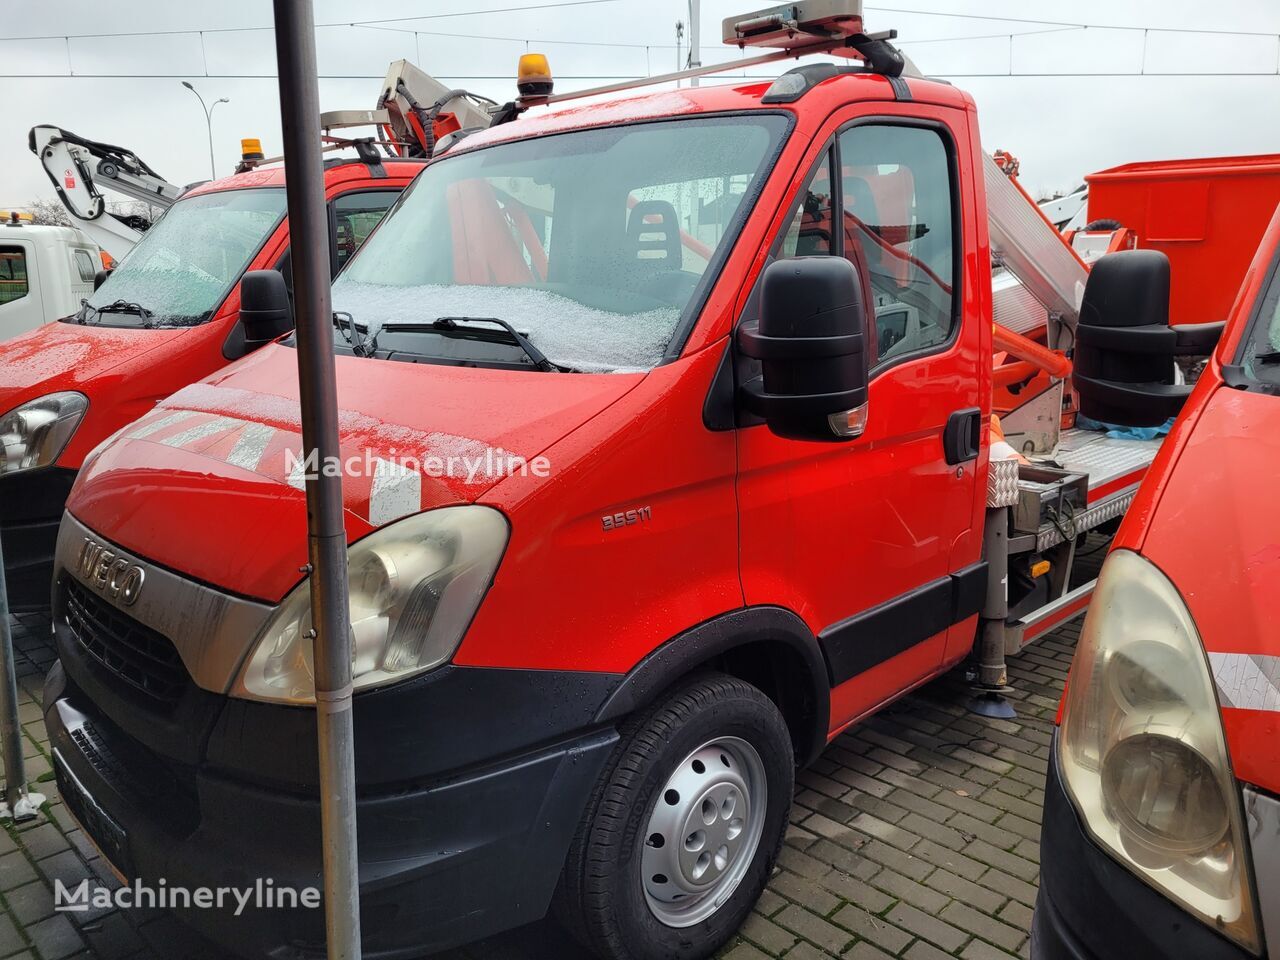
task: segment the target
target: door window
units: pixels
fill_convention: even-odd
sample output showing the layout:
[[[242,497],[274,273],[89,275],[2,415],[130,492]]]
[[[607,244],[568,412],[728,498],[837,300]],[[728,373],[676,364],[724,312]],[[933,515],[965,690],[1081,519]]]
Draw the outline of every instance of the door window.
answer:
[[[29,292],[26,264],[25,248],[18,246],[0,246],[0,306],[26,297]]]
[[[77,247],[73,252],[73,260],[81,282],[92,283],[95,277],[96,269],[89,251]]]
[[[868,124],[850,128],[839,136],[840,192],[847,248],[857,247],[871,284],[876,316],[878,362],[948,344],[956,322],[954,285],[957,260],[956,225],[953,221],[955,189],[947,144],[935,129],[899,125]]]
[[[340,196],[333,202],[334,220],[335,271],[340,270],[373,230],[399,195],[399,191],[383,190],[350,193]]]

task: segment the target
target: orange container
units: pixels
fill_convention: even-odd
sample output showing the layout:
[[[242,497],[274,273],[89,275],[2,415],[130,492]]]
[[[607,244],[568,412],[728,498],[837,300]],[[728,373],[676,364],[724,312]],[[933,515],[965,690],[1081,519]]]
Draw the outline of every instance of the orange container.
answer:
[[[1252,156],[1132,163],[1086,176],[1089,187],[1088,211],[1090,220],[1112,219],[1138,233],[1138,247],[1163,251],[1171,260],[1171,324],[1224,321],[1273,212],[1280,203],[1280,155]]]

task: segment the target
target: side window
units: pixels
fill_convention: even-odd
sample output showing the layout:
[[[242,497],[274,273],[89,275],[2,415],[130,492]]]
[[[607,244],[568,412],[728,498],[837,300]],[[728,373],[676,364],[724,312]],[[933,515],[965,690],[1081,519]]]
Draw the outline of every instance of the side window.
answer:
[[[0,246],[0,306],[26,297],[29,291],[27,274],[25,249],[20,246]]]
[[[81,282],[92,283],[94,279],[96,271],[92,257],[86,249],[76,248],[72,250],[74,264]]]
[[[355,192],[340,196],[333,201],[335,258],[334,271],[340,270],[364,241],[399,195],[398,191],[382,190],[381,191]]]
[[[957,262],[953,202],[955,187],[946,143],[935,129],[896,125],[865,124],[848,129],[838,137],[845,252],[869,275],[876,315],[877,363],[949,342],[955,321],[955,296],[953,290]]]

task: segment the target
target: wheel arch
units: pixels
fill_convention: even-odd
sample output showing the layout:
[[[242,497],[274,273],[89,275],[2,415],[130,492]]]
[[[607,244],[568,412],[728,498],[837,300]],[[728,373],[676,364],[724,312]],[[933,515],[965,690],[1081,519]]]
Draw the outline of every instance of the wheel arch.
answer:
[[[796,614],[778,606],[759,606],[731,611],[692,627],[653,650],[630,671],[597,712],[596,722],[611,723],[656,700],[659,695],[698,670],[713,668],[755,685],[778,706],[791,732],[798,765],[804,766],[814,761],[826,745],[830,715],[829,669],[816,637]]]

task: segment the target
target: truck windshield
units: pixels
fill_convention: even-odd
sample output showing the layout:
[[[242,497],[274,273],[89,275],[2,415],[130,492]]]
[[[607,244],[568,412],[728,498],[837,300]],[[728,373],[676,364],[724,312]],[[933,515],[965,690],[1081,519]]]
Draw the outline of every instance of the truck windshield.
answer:
[[[286,212],[285,190],[276,188],[259,188],[216,192],[183,199],[174,204],[122,260],[99,289],[94,292],[74,319],[79,322],[119,326],[192,325],[207,322]]]
[[[646,370],[657,364],[686,313],[695,310],[734,237],[787,126],[783,116],[760,115],[673,120],[585,130],[503,144],[446,157],[428,166],[339,277],[333,288],[334,309],[348,314],[374,337],[387,324],[374,355],[448,356],[450,362],[489,359],[483,343],[455,340],[421,328],[408,342],[403,324],[427,325],[441,317],[498,318],[525,335],[555,366],[580,371]]]

